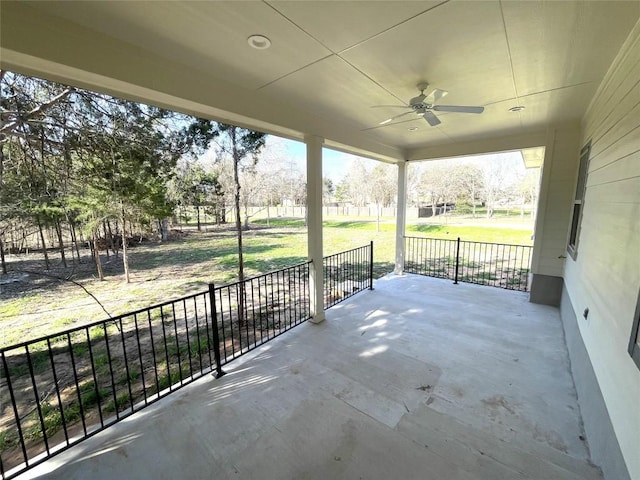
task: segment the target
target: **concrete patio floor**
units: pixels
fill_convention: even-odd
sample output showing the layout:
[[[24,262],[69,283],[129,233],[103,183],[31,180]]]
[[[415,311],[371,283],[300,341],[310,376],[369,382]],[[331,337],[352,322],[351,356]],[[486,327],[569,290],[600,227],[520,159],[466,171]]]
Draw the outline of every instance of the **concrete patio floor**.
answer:
[[[599,471],[590,465],[558,309],[529,303],[527,294],[411,275],[389,276],[376,281],[374,291],[363,292],[327,311],[327,320],[318,326],[307,322],[225,367],[227,375],[217,380],[209,375],[33,469],[18,478],[83,479],[174,479],[178,478],[315,479],[534,479],[600,479]]]

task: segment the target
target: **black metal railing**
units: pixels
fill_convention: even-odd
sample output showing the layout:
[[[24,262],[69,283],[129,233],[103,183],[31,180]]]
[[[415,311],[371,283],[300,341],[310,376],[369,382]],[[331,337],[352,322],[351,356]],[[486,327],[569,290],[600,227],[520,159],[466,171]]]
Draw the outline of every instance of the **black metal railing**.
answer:
[[[463,282],[492,286],[515,290],[528,291],[532,247],[524,245],[515,245],[468,241],[439,239],[419,237],[405,237],[405,259],[404,272],[424,275],[454,280],[454,283]]]
[[[211,370],[213,363],[211,353],[212,335],[208,312],[210,308],[208,292],[203,292],[119,316],[5,348],[0,351],[0,381],[2,385],[0,404],[0,471],[3,478],[10,478],[126,417]]]
[[[19,344],[0,349],[0,478],[8,480],[139,410],[207,373],[223,374],[222,366],[310,318],[309,277],[310,261],[250,278],[243,281],[215,287],[212,283],[206,291]],[[372,285],[372,244],[324,258],[323,264],[326,274],[325,292],[333,291],[345,282],[352,282],[353,290],[324,304],[326,308]]]
[[[365,289],[373,289],[373,241],[370,244],[323,258],[324,276],[324,308],[327,309]]]
[[[210,286],[211,303],[214,307],[213,315],[216,319],[216,330],[219,340],[220,366],[270,340],[284,332],[310,319],[309,279],[309,262],[301,264],[249,278],[244,281],[218,287]]]

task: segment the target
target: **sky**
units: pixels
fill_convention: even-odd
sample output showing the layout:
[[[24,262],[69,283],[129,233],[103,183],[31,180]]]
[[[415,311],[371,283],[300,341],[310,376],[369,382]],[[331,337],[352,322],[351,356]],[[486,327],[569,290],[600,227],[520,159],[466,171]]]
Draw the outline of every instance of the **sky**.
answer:
[[[350,163],[359,158],[367,162],[376,162],[372,160],[324,148],[323,149],[323,177],[328,177],[335,183],[339,183],[347,171]],[[306,145],[302,142],[295,141],[272,136],[270,136],[267,145],[268,146],[276,144],[280,144],[288,156],[295,161],[301,171],[305,173],[306,167]]]
[[[270,159],[284,161],[301,174],[306,175],[306,145],[302,142],[287,139],[268,134],[265,148],[260,157],[268,164]],[[323,147],[323,176],[331,179],[334,184],[339,184],[350,168],[352,162],[359,160],[363,162],[365,166],[371,169],[377,165],[378,161],[329,149]],[[461,157],[457,160],[462,162],[477,163],[501,159],[506,160],[515,173],[524,171],[524,164],[520,152],[509,152],[496,154]],[[200,158],[202,162],[215,161],[215,149],[211,149]],[[418,168],[428,162],[412,162],[413,168]]]
[[[306,145],[302,142],[290,140],[272,135],[268,135],[266,139],[266,144],[260,158],[268,162],[272,159],[290,161],[293,168],[302,174],[306,174]],[[372,166],[378,163],[373,160],[323,148],[323,177],[328,177],[335,183],[339,183],[348,170],[351,162],[359,159]],[[212,147],[198,158],[204,164],[215,162],[216,156],[216,148]]]
[[[362,160],[366,165],[374,166],[379,162],[363,157],[361,157],[325,148],[323,148],[323,177],[329,177],[335,185],[342,179],[349,169],[350,163],[358,159]],[[267,147],[274,155],[283,154],[290,158],[300,172],[304,173],[306,170],[306,147],[304,143],[273,136],[269,136],[267,142]],[[464,158],[473,163],[499,159],[505,159],[511,161],[509,162],[517,172],[520,170],[524,171],[524,164],[520,152],[508,152],[504,153],[467,157]],[[416,162],[417,165],[424,162]]]

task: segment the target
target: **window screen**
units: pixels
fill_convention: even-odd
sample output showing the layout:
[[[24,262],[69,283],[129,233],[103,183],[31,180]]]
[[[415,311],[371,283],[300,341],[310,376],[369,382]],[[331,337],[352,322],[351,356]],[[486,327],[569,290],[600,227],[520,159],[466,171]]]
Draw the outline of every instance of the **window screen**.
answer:
[[[576,190],[574,198],[570,235],[567,250],[574,260],[577,255],[577,251],[581,220],[583,212],[586,183],[588,172],[588,166],[591,143],[590,141],[581,149],[580,162]]]
[[[631,337],[629,347],[629,352],[639,369],[640,367],[640,291],[639,291],[631,334]]]

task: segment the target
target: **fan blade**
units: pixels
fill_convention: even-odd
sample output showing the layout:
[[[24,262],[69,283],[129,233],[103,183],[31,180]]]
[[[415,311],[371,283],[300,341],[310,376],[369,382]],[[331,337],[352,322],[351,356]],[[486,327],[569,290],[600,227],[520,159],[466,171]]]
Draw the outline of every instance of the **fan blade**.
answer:
[[[370,108],[406,108],[404,109],[411,108],[412,107],[405,105],[404,106],[398,105],[372,105],[374,106],[370,106]]]
[[[433,110],[438,111],[446,112],[467,113],[471,113],[478,114],[483,113],[485,107],[477,106],[466,106],[444,105],[437,105],[432,107]]]
[[[423,117],[429,124],[432,127],[437,125],[441,123],[441,122],[433,112],[429,110],[428,110],[424,113]]]
[[[413,113],[413,111],[408,111],[392,117],[385,120],[379,123],[379,125],[384,125],[389,123],[396,119],[409,114]]]
[[[426,97],[425,102],[432,105],[436,103],[448,94],[448,91],[443,90],[439,89],[435,89]]]

